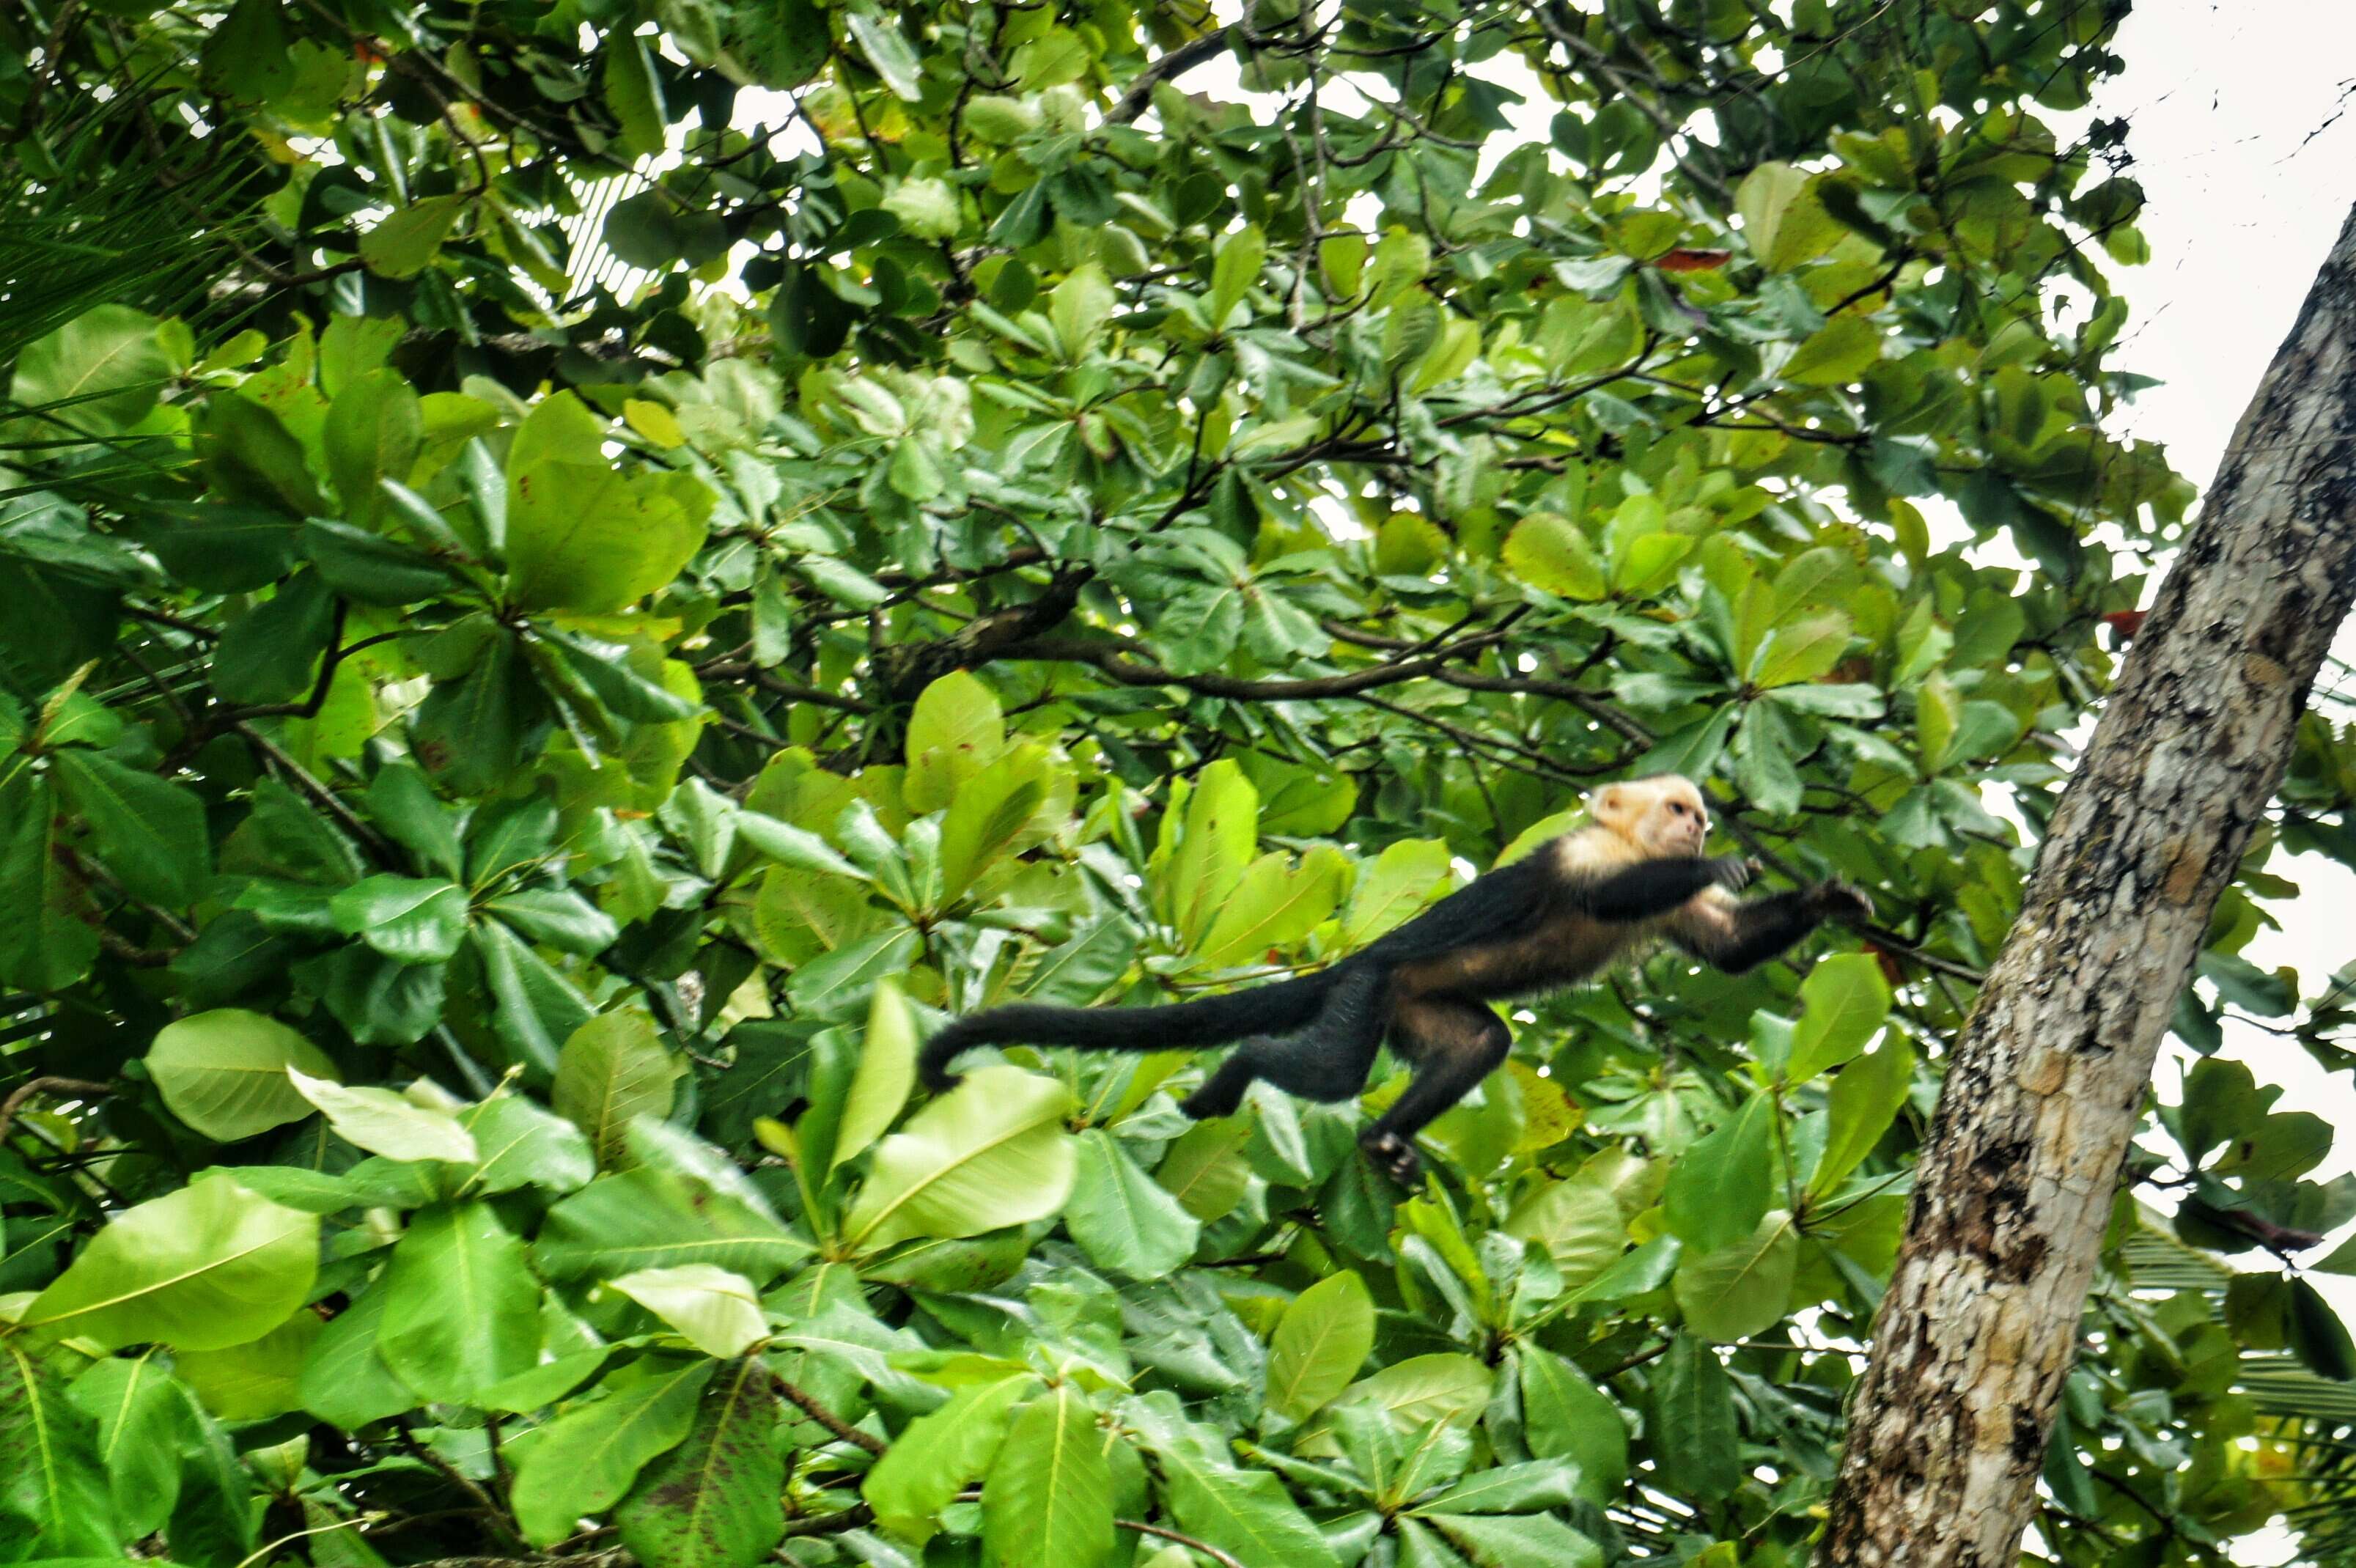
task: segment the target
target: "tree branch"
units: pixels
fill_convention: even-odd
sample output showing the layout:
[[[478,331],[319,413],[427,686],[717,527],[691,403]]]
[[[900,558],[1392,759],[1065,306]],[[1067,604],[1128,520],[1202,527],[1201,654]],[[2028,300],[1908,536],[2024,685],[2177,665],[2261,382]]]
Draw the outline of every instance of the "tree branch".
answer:
[[[1128,124],[1136,120],[1150,104],[1153,88],[1162,81],[1172,80],[1226,52],[1234,28],[1221,28],[1197,38],[1162,55],[1135,78],[1107,117],[1107,124]]]
[[[1477,635],[1423,657],[1403,660],[1337,675],[1291,680],[1252,681],[1214,673],[1184,675],[1141,660],[1120,645],[1072,639],[1037,639],[1000,649],[995,657],[1015,660],[1058,661],[1088,664],[1119,684],[1136,686],[1177,686],[1205,695],[1240,701],[1274,702],[1339,698],[1436,673],[1451,660],[1489,648],[1505,638],[1502,630]]]
[[[770,1369],[770,1373],[777,1391],[815,1422],[841,1440],[874,1455],[881,1455],[889,1446],[884,1440],[848,1423],[819,1402],[814,1396]]]
[[[80,1098],[93,1098],[112,1095],[115,1091],[110,1084],[62,1077],[44,1076],[34,1078],[20,1085],[0,1102],[0,1141],[5,1140],[23,1104],[36,1095],[44,1093]]]

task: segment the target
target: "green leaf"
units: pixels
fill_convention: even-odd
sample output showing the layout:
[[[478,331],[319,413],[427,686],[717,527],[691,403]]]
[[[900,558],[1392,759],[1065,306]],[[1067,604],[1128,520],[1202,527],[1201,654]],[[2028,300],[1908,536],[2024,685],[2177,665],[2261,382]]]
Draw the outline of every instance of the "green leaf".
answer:
[[[914,177],[901,179],[879,204],[899,220],[904,231],[926,240],[944,242],[957,238],[962,224],[962,215],[955,188],[939,178]]]
[[[1197,949],[1196,956],[1205,966],[1221,967],[1259,961],[1270,950],[1292,948],[1333,914],[1348,886],[1352,866],[1347,857],[1327,845],[1311,849],[1295,866],[1282,854],[1270,854],[1253,863],[1230,890]]]
[[[851,11],[843,17],[846,27],[869,62],[896,96],[913,102],[921,96],[919,61],[899,31],[888,23],[860,11]]]
[[[279,510],[225,505],[208,505],[173,510],[143,536],[167,572],[193,586],[215,592],[251,592],[278,580],[294,568],[294,524]]]
[[[197,428],[197,444],[206,477],[220,499],[234,504],[275,508],[296,516],[319,515],[328,509],[309,470],[304,445],[273,409],[236,392],[216,392],[206,403]]]
[[[123,305],[100,305],[22,349],[10,385],[10,399],[24,409],[43,411],[42,423],[92,435],[112,435],[137,424],[153,407],[176,370],[163,346],[156,317]]]
[[[47,1327],[109,1348],[156,1340],[187,1350],[214,1349],[257,1338],[284,1320],[306,1298],[317,1266],[318,1218],[260,1197],[223,1175],[209,1175],[179,1190],[126,1209],[96,1234],[67,1271],[26,1306],[17,1323],[24,1327]]]
[[[1332,1402],[1328,1412],[1349,1406],[1380,1411],[1403,1430],[1416,1432],[1437,1421],[1469,1424],[1487,1404],[1494,1382],[1490,1369],[1476,1358],[1455,1353],[1436,1353],[1412,1357],[1394,1363],[1351,1386]]]
[[[560,1051],[552,1093],[552,1107],[591,1138],[601,1166],[612,1167],[623,1155],[628,1122],[638,1115],[659,1121],[669,1114],[681,1066],[661,1042],[651,1017],[633,1009],[605,1014],[588,1020],[574,1030]]]
[[[550,1423],[518,1463],[511,1496],[517,1521],[530,1542],[543,1548],[576,1532],[581,1518],[602,1515],[625,1495],[646,1465],[680,1444],[695,1423],[700,1397],[716,1369],[713,1361],[649,1355],[607,1377],[594,1400],[576,1404]]]
[[[1187,800],[1182,836],[1162,867],[1159,891],[1173,922],[1192,940],[1198,940],[1217,918],[1225,899],[1249,864],[1257,843],[1258,802],[1256,789],[1231,759],[1223,758],[1203,770]]]
[[[1855,381],[1879,360],[1882,332],[1866,317],[1847,314],[1833,319],[1805,340],[1783,366],[1780,374],[1783,381],[1802,385],[1834,386]]]
[[[378,1289],[386,1294],[378,1348],[388,1368],[427,1400],[455,1403],[472,1403],[485,1390],[535,1365],[540,1348],[541,1289],[527,1264],[524,1243],[505,1227],[488,1202],[434,1205],[418,1213],[392,1250],[391,1262]]]
[[[360,237],[359,247],[360,258],[369,271],[389,278],[411,278],[423,270],[439,252],[440,247],[468,206],[469,197],[454,194],[423,198],[388,215]]]
[[[606,427],[570,392],[542,399],[517,429],[509,451],[506,546],[510,583],[520,606],[594,614],[618,610],[672,580],[701,542],[713,493],[686,472],[634,473],[616,467],[604,454]]]
[[[860,1489],[880,1523],[897,1534],[921,1539],[939,1514],[968,1486],[988,1473],[1012,1423],[1015,1409],[1039,1387],[1037,1380],[1027,1373],[958,1389],[945,1405],[909,1423],[867,1473]]]
[[[1798,1236],[1788,1211],[1769,1211],[1751,1235],[1715,1251],[1683,1254],[1674,1283],[1674,1294],[1690,1331],[1712,1342],[1730,1343],[1753,1337],[1781,1320],[1789,1308],[1799,1256]]]
[[[1543,1512],[1496,1517],[1432,1513],[1421,1515],[1479,1568],[1603,1568],[1606,1560],[1601,1550],[1591,1539]]]
[[[287,1076],[291,1067],[323,1079],[337,1076],[334,1064],[299,1034],[281,1023],[249,1011],[232,1008],[198,1014],[164,1026],[144,1058],[146,1070],[173,1115],[196,1131],[220,1143],[236,1143],[310,1114],[311,1107]]]
[[[1658,1427],[1651,1445],[1662,1471],[1679,1490],[1710,1500],[1729,1496],[1742,1483],[1739,1435],[1731,1382],[1714,1351],[1692,1336],[1679,1335],[1672,1344],[1655,1385],[1653,1412]]]
[[[1776,628],[1760,648],[1751,663],[1751,683],[1764,691],[1814,680],[1829,671],[1839,661],[1853,634],[1849,618],[1838,610],[1829,610]]]
[[[296,76],[292,58],[293,39],[278,0],[239,0],[205,44],[200,57],[199,80],[208,90],[235,101],[256,104],[274,100],[293,89]]]
[[[34,779],[0,796],[16,813],[0,860],[0,976],[17,985],[46,993],[63,990],[88,974],[98,947],[94,916],[80,881],[70,875],[61,826],[47,779]]]
[[[1520,1389],[1524,1444],[1537,1458],[1568,1458],[1577,1463],[1580,1495],[1600,1507],[1618,1498],[1629,1474],[1627,1426],[1619,1408],[1573,1361],[1527,1342],[1515,1346],[1513,1355]]]
[[[1155,1172],[1155,1182],[1176,1197],[1182,1208],[1200,1220],[1212,1221],[1230,1212],[1249,1187],[1253,1171],[1242,1154],[1254,1136],[1256,1120],[1249,1116],[1235,1116],[1198,1122],[1172,1143]]]
[[[1076,1161],[1074,1141],[1062,1126],[1071,1098],[1060,1083],[1007,1066],[990,1066],[969,1072],[958,1089],[926,1104],[903,1128],[876,1145],[868,1177],[843,1224],[844,1239],[859,1251],[873,1251],[913,1236],[960,1237],[1019,1224],[1059,1211],[1073,1187]]]
[[[742,1275],[707,1263],[637,1271],[609,1281],[610,1286],[654,1314],[706,1355],[723,1359],[738,1356],[766,1336],[767,1326],[755,1286]]]
[[[826,67],[834,48],[827,14],[814,0],[781,0],[777,3],[735,8],[730,20],[729,51],[765,87],[781,91],[798,87],[813,79]]]
[[[260,1338],[217,1350],[180,1352],[176,1358],[177,1371],[209,1412],[227,1423],[269,1420],[301,1408],[299,1380],[308,1354],[323,1326],[315,1315],[300,1311]]]
[[[1109,1555],[1113,1542],[1112,1482],[1102,1434],[1075,1385],[1067,1381],[1052,1388],[1023,1408],[1013,1421],[991,1464],[982,1494],[983,1562],[994,1568],[1027,1568],[1030,1564],[1069,1563],[1075,1568],[1094,1568]]]
[[[481,909],[526,938],[562,951],[583,956],[594,956],[614,944],[620,935],[620,928],[614,919],[579,893],[551,887],[520,888],[484,902]]]
[[[322,434],[328,472],[342,500],[345,519],[360,527],[372,527],[386,499],[380,486],[384,479],[404,484],[415,467],[423,441],[423,419],[418,394],[397,371],[378,368],[350,378],[334,397]]]
[[[1858,1055],[1888,1019],[1893,995],[1874,955],[1864,953],[1842,953],[1821,958],[1799,988],[1803,1010],[1794,1036],[1788,1079],[1797,1085]]]
[[[1583,1176],[1539,1187],[1516,1205],[1505,1224],[1505,1233],[1519,1240],[1541,1242],[1556,1264],[1565,1292],[1576,1291],[1592,1281],[1622,1255],[1629,1239],[1617,1199],[1606,1187]]]
[[[1817,199],[1814,177],[1786,163],[1768,162],[1758,165],[1745,177],[1735,196],[1744,236],[1756,258],[1772,272],[1787,271],[1824,254],[1842,238],[1845,231]]]
[[[1415,1507],[1418,1515],[1491,1515],[1529,1512],[1572,1506],[1580,1496],[1578,1466],[1559,1461],[1544,1459],[1531,1462],[1503,1465],[1480,1471]]]
[[[1101,266],[1091,261],[1073,269],[1048,295],[1048,315],[1066,360],[1077,362],[1092,349],[1111,315],[1116,302],[1113,289]]]
[[[292,700],[308,692],[332,631],[334,594],[319,572],[305,568],[280,585],[274,594],[231,621],[223,631],[211,670],[212,686],[222,696],[235,702],[267,703]]]
[[[555,1194],[571,1193],[588,1184],[595,1175],[594,1152],[585,1134],[573,1123],[514,1092],[503,1090],[456,1113],[456,1120],[473,1138],[477,1151],[475,1165],[459,1188],[489,1196],[530,1185]]]
[[[1655,532],[1635,535],[1612,554],[1609,581],[1613,594],[1629,598],[1644,598],[1667,585],[1696,542],[1687,535]]]
[[[794,870],[816,872],[865,880],[860,868],[834,850],[819,835],[748,809],[735,818],[736,834],[769,860]]]
[[[1342,943],[1346,950],[1361,947],[1411,918],[1436,893],[1447,889],[1451,876],[1451,856],[1445,841],[1435,839],[1400,840],[1387,846],[1370,867],[1361,870],[1344,919]]]
[[[633,159],[661,152],[665,145],[666,107],[644,40],[633,35],[606,39],[603,75],[603,97],[621,131],[617,147],[624,157]]]
[[[1333,1552],[1275,1474],[1263,1470],[1242,1470],[1210,1459],[1194,1444],[1168,1440],[1163,1434],[1149,1430],[1145,1438],[1160,1462],[1166,1502],[1179,1529],[1250,1564],[1283,1564],[1285,1568],[1336,1568]]]
[[[1915,1058],[1912,1047],[1895,1029],[1885,1035],[1875,1052],[1852,1059],[1835,1079],[1828,1092],[1828,1127],[1825,1145],[1806,1189],[1812,1197],[1827,1197],[1871,1152],[1909,1100]]]
[[[337,1133],[361,1149],[398,1161],[440,1161],[471,1165],[478,1156],[474,1138],[455,1116],[416,1103],[390,1090],[370,1087],[352,1088],[308,1076],[290,1064],[286,1075],[303,1098],[325,1114]]]
[[[97,1361],[73,1381],[67,1394],[73,1406],[93,1423],[92,1448],[105,1469],[120,1535],[135,1541],[162,1529],[172,1514],[181,1486],[181,1447],[187,1395],[165,1369],[162,1359],[152,1350],[134,1358],[110,1358]],[[16,1469],[25,1456],[9,1454],[6,1438],[0,1435],[0,1458]],[[0,1371],[0,1389],[5,1389],[16,1370]],[[0,1432],[5,1432],[7,1418],[0,1415]],[[0,1393],[0,1406],[8,1403],[6,1393]]]
[[[551,1208],[533,1242],[533,1260],[541,1273],[560,1283],[584,1278],[608,1279],[644,1269],[707,1262],[765,1283],[808,1259],[813,1248],[744,1201],[669,1172],[642,1168],[600,1178]]]
[[[407,1411],[420,1403],[420,1397],[387,1367],[378,1347],[387,1294],[380,1281],[327,1323],[311,1345],[295,1390],[301,1405],[321,1419],[347,1428],[358,1428]]]
[[[924,933],[907,924],[900,928],[851,942],[798,967],[787,986],[798,1013],[819,1019],[842,1019],[859,1012],[860,1003],[872,1000],[875,986],[894,974],[904,974],[924,950]]]
[[[1257,283],[1267,251],[1266,237],[1257,225],[1248,225],[1219,237],[1215,249],[1208,318],[1215,331],[1224,329],[1236,306],[1244,301],[1249,289]]]
[[[107,1476],[96,1454],[93,1423],[68,1400],[63,1386],[20,1337],[0,1338],[0,1538],[19,1554],[30,1548],[58,1559],[82,1556],[116,1561],[120,1536]]]
[[[1661,1195],[1665,1227],[1694,1249],[1708,1252],[1751,1234],[1766,1211],[1773,1190],[1772,1145],[1779,1114],[1772,1096],[1762,1093],[1751,1096],[1732,1118],[1688,1148],[1674,1165]]]
[[[340,596],[361,603],[386,606],[406,605],[438,596],[451,589],[452,578],[442,564],[405,544],[351,524],[316,518],[305,520],[299,536],[302,548],[321,578]]]
[[[1604,564],[1576,523],[1554,513],[1531,513],[1515,525],[1503,548],[1505,565],[1523,582],[1558,597],[1584,602],[1601,601],[1611,592]]]
[[[1022,746],[1010,749],[956,789],[942,823],[940,843],[942,901],[951,903],[967,891],[976,877],[1016,842],[1047,797],[1046,756],[1044,746]]]
[[[1000,757],[1005,747],[1004,722],[999,700],[987,685],[961,670],[929,683],[917,698],[908,722],[905,746],[907,771],[902,789],[910,811],[925,814],[948,806],[968,782]]]
[[[1344,1269],[1317,1283],[1289,1302],[1271,1337],[1265,1401],[1271,1411],[1292,1422],[1307,1418],[1348,1387],[1374,1344],[1375,1306],[1360,1275]]]
[[[895,983],[887,978],[876,983],[859,1060],[844,1102],[830,1169],[863,1152],[897,1118],[914,1087],[917,1039],[915,1023]]]
[[[604,1369],[606,1363],[626,1348],[624,1344],[603,1344],[549,1361],[544,1361],[487,1390],[477,1402],[485,1409],[520,1413],[539,1411],[566,1397]]]
[[[718,216],[659,186],[650,186],[617,202],[608,209],[601,232],[606,246],[617,259],[629,265],[651,270],[701,266],[726,253],[728,231]]]
[[[414,964],[445,961],[455,954],[466,932],[468,909],[466,891],[455,884],[438,879],[417,879],[380,873],[336,894],[328,907],[337,930],[359,938],[373,950],[398,962]]]
[[[1178,1269],[1193,1256],[1199,1238],[1200,1224],[1172,1193],[1142,1171],[1108,1131],[1091,1127],[1077,1135],[1074,1185],[1065,1210],[1065,1223],[1074,1240],[1098,1264],[1138,1280],[1160,1279]]]
[[[783,1538],[785,1524],[780,1500],[785,1478],[784,1460],[774,1440],[778,1411],[771,1371],[755,1356],[723,1367],[705,1386],[698,1402],[694,1423],[684,1440],[646,1472],[615,1516],[623,1544],[642,1562],[671,1568],[747,1568],[764,1561]]]
[[[1600,1301],[1625,1300],[1651,1292],[1667,1282],[1683,1245],[1675,1235],[1657,1235],[1621,1256],[1597,1278],[1576,1293],[1575,1299]]]

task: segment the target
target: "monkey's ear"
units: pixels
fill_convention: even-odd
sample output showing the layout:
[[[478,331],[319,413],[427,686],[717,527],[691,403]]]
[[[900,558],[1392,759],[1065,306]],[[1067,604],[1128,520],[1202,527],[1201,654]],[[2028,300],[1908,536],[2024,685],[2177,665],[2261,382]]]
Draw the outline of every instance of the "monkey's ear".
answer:
[[[1628,808],[1628,791],[1622,784],[1614,784],[1602,787],[1590,799],[1590,812],[1598,822],[1610,823],[1625,818]]]

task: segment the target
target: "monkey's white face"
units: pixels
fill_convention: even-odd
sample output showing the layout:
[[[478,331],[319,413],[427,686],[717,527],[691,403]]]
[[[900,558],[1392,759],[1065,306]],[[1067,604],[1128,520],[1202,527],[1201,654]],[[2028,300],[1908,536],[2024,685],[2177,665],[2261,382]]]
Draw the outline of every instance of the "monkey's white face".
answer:
[[[1707,838],[1710,821],[1703,796],[1692,782],[1680,777],[1668,776],[1605,787],[1596,797],[1592,810],[1596,821],[1613,830],[1650,857],[1663,858],[1699,854]]]
[[[1670,779],[1644,814],[1643,828],[1646,846],[1661,856],[1699,854],[1708,833],[1708,810],[1697,789],[1685,779]]]

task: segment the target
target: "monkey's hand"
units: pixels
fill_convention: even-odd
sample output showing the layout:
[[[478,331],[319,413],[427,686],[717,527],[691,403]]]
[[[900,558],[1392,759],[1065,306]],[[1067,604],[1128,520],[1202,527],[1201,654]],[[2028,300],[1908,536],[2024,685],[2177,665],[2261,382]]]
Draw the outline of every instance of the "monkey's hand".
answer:
[[[1853,923],[1868,921],[1873,918],[1875,910],[1869,897],[1861,890],[1844,881],[1831,880],[1818,885],[1815,890],[1815,900],[1824,918]]]
[[[1730,892],[1740,892],[1762,869],[1757,861],[1745,856],[1735,855],[1719,857],[1711,862],[1709,867],[1713,884]]]

